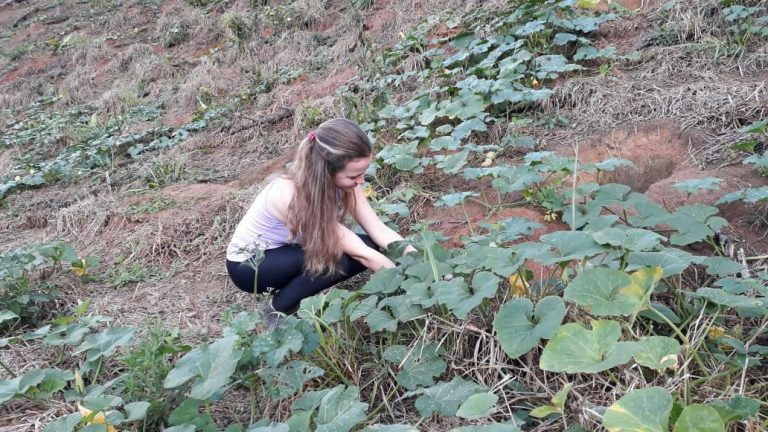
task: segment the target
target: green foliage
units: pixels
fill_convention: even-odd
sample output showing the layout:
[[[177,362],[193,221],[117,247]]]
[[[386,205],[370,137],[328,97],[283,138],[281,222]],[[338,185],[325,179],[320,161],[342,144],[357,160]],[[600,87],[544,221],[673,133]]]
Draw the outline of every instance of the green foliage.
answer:
[[[23,114],[22,119],[9,124],[11,132],[0,137],[0,146],[5,147],[15,146],[27,149],[17,166],[13,168],[9,176],[0,182],[0,200],[15,191],[43,186],[64,181],[72,181],[93,171],[110,167],[115,158],[127,154],[133,159],[145,152],[173,147],[188,137],[191,133],[205,128],[209,122],[227,112],[228,108],[208,108],[196,120],[177,129],[161,126],[134,133],[121,134],[121,126],[126,126],[124,117],[113,118],[103,124],[89,109],[75,108],[63,113],[53,111],[51,106],[58,98],[41,98],[32,104]],[[145,121],[158,115],[154,108],[134,107],[126,116],[137,121]],[[167,179],[169,174],[179,174],[178,166],[163,167],[159,172],[148,171],[148,181]],[[62,149],[56,144],[62,140],[73,142]]]
[[[430,387],[424,388],[411,392],[406,395],[421,395],[415,402],[417,409],[422,416],[426,416],[436,413],[448,416],[456,415],[461,405],[467,401],[473,395],[484,393],[486,389],[482,386],[465,380],[461,378],[457,377],[449,382],[443,382]]]
[[[111,356],[120,347],[131,344],[135,329],[127,327],[111,327],[99,333],[87,336],[81,345],[78,346],[73,352],[74,354],[85,353],[86,355],[85,361],[81,367],[81,372],[86,372],[95,371],[96,374],[100,368],[103,361],[103,357]]]
[[[190,28],[189,24],[182,20],[176,22],[169,28],[165,34],[163,43],[166,48],[171,48],[180,45],[188,39],[190,35]]]
[[[180,342],[180,334],[178,330],[168,330],[164,328],[161,322],[157,321],[149,326],[143,339],[130,351],[120,358],[125,370],[121,377],[119,385],[121,392],[128,400],[143,401],[148,401],[145,425],[149,427],[161,425],[169,414],[175,401],[165,391],[163,385],[166,376],[173,366],[173,360],[175,355],[189,351],[191,347]]]
[[[115,266],[114,266],[107,276],[107,282],[114,287],[119,288],[131,284],[150,280],[159,276],[161,273],[159,268],[146,265],[145,263],[136,262],[129,264],[122,262]]]
[[[65,388],[68,381],[74,378],[73,374],[69,372],[56,369],[34,369],[26,373],[10,380],[4,380],[0,381],[0,403],[3,403],[13,398],[23,397],[35,400],[46,400],[55,393]]]
[[[242,355],[242,351],[236,348],[237,336],[231,335],[220,339],[210,344],[203,344],[184,355],[175,365],[173,369],[166,375],[163,386],[169,389],[176,388],[194,379],[189,396],[195,399],[204,400],[211,398],[227,384],[235,370],[238,361]]]
[[[554,395],[551,401],[553,405],[546,405],[538,407],[531,411],[529,414],[534,417],[545,417],[554,413],[564,414],[565,403],[569,392],[572,387],[572,383],[566,383],[563,388]]]
[[[57,290],[50,282],[54,275],[63,272],[65,264],[77,263],[79,258],[73,247],[67,243],[61,242],[53,242],[9,251],[0,255],[0,303],[5,310],[14,314],[22,320],[34,322],[43,311],[42,305],[56,298]]]
[[[641,365],[656,370],[675,369],[679,366],[678,357],[681,347],[678,341],[673,338],[665,336],[652,336],[637,342],[638,350],[634,355],[635,361]]]
[[[530,300],[526,299],[516,299],[504,304],[499,310],[494,321],[494,329],[505,353],[511,358],[516,358],[526,353],[539,344],[540,339],[548,339],[552,337],[565,316],[566,311],[562,300],[558,297],[544,297],[537,303],[535,311]]]
[[[253,25],[248,18],[241,14],[231,12],[226,14],[222,18],[222,25],[228,31],[230,35],[236,42],[241,43],[245,42],[250,39],[253,33]]]
[[[635,342],[617,342],[621,335],[621,329],[618,322],[612,321],[599,320],[592,322],[592,330],[588,330],[580,324],[572,323],[560,326],[547,344],[540,359],[540,365],[541,369],[554,372],[581,373],[594,373],[606,370],[628,362],[637,351],[638,347]]]
[[[444,351],[435,344],[421,342],[410,348],[400,345],[391,346],[386,349],[383,354],[383,358],[390,362],[396,364],[399,371],[395,378],[398,383],[408,390],[416,390],[417,388],[435,385],[434,378],[439,376],[446,370],[447,366],[445,362],[440,356]]]
[[[667,432],[669,416],[672,411],[672,398],[667,390],[660,387],[649,387],[649,388],[631,391],[609,407],[603,417],[603,426],[610,430],[622,431],[627,430],[637,430],[651,432]]]
[[[376,156],[379,177],[371,181],[378,207],[402,218],[409,214],[408,200],[425,196],[438,206],[481,205],[489,211],[487,221],[466,217],[470,234],[460,238],[463,247],[447,248],[443,234],[414,226],[416,251],[404,256],[389,248],[397,267],[376,272],[361,290],[332,291],[303,300],[297,317],[288,316],[274,332],[258,331],[262,317],[253,311],[226,316],[222,335],[192,348],[181,343],[179,334],[154,325],[143,340],[134,341],[135,329],[113,327],[97,331],[105,318],[86,316],[87,305],[48,326],[0,341],[2,347],[25,339],[64,355],[74,351],[83,366],[68,397],[104,414],[110,424],[138,428],[125,424],[145,417],[143,428],[176,431],[218,431],[217,404],[236,388],[251,398],[250,426],[230,425],[225,431],[415,431],[415,426],[373,422],[406,422],[382,411],[416,409],[423,418],[417,425],[433,427],[434,414],[465,419],[454,431],[517,431],[526,419],[526,429],[547,428],[556,416],[567,432],[585,429],[567,424],[574,416],[565,402],[572,386],[589,414],[602,413],[607,430],[694,430],[713,424],[716,431],[759,414],[760,401],[743,397],[709,402],[713,388],[720,394],[737,382],[744,393],[760,395],[761,364],[767,354],[758,330],[766,315],[765,277],[735,279],[742,266],[722,256],[699,256],[708,244],[718,254],[722,253],[713,238],[726,225],[714,207],[695,205],[669,211],[623,185],[599,183],[601,173],[632,165],[621,158],[588,164],[550,152],[535,150],[537,129],[564,126],[568,120],[541,108],[552,94],[552,82],[577,74],[598,74],[600,66],[619,67],[623,59],[610,47],[595,47],[589,37],[615,15],[578,10],[571,2],[537,1],[512,4],[490,15],[483,7],[462,18],[429,18],[366,67],[367,80],[349,85],[345,102],[381,147]],[[69,113],[53,112],[51,100],[18,115],[1,145],[32,149],[0,190],[0,195],[110,169],[117,156],[170,148],[229,110],[212,107],[213,93],[201,87],[196,121],[179,129],[161,128],[124,135],[125,121],[100,120],[88,109]],[[222,21],[239,47],[268,24],[279,32],[311,22],[291,3],[257,8],[251,16],[230,14]],[[299,77],[305,69],[256,67],[247,71],[252,83],[237,103]],[[155,189],[186,178],[184,159],[155,158],[142,173],[144,185]],[[23,276],[68,262],[73,272],[87,273],[95,265],[61,248],[27,270],[10,269]],[[148,278],[151,269],[122,263],[107,277],[115,286]],[[73,414],[54,421],[49,430],[96,430],[86,415]],[[504,219],[507,208],[527,204],[538,207],[547,215],[541,224],[515,217]],[[761,11],[735,8],[726,12],[734,25],[760,26]],[[297,123],[312,128],[329,113],[308,103],[297,112]],[[682,193],[716,189],[721,181],[707,177],[675,185]],[[135,217],[173,205],[158,198],[127,209]],[[14,397],[30,397],[42,384],[25,387],[20,380],[6,389]],[[281,402],[280,424],[268,417],[262,397]],[[609,407],[594,406],[589,391],[620,399]],[[391,184],[404,171],[408,181],[429,177],[422,185],[399,188]],[[2,324],[18,326],[20,313],[3,305]],[[64,136],[72,141],[66,154],[51,149],[51,140]],[[445,38],[431,36],[438,23],[461,31]],[[555,393],[548,406],[513,403]],[[595,174],[595,183],[571,183],[576,173]],[[432,189],[445,183],[466,189],[444,195]],[[541,226],[559,219],[572,229],[561,231]],[[519,242],[542,227],[548,232],[534,241]],[[760,199],[760,190],[748,190],[735,197]],[[534,384],[567,382],[559,391]],[[761,166],[765,155],[754,154],[746,162]],[[98,379],[108,373],[118,379],[97,386]],[[407,88],[410,99],[390,97]],[[42,390],[61,389],[62,378]],[[524,368],[531,378],[513,379]],[[648,385],[665,383],[669,390]]]
[[[598,316],[636,315],[645,305],[656,284],[661,278],[662,269],[657,267],[635,271],[632,275],[628,275],[624,272],[605,268],[597,268],[587,269],[576,277],[566,288],[564,298],[583,307],[592,314]]]

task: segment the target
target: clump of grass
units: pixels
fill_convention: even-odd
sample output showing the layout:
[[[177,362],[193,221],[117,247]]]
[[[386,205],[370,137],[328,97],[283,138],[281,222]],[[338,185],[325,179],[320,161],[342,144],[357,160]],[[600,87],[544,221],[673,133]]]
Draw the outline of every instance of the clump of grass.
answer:
[[[238,43],[243,43],[248,41],[254,33],[254,26],[252,21],[244,15],[236,12],[231,12],[226,14],[222,18],[222,25],[228,32],[231,38]]]
[[[182,21],[178,21],[165,33],[164,38],[164,47],[169,48],[179,45],[188,39],[189,37],[190,26],[186,22]]]
[[[187,171],[186,158],[182,156],[172,156],[164,158],[156,158],[144,171],[141,177],[146,186],[152,189],[158,189],[170,184],[183,180]]]
[[[161,273],[159,268],[152,266],[148,266],[140,262],[136,262],[129,264],[122,262],[112,269],[112,270],[107,277],[107,281],[112,287],[119,288],[128,285],[151,280],[157,278]]]
[[[20,60],[30,53],[34,47],[33,45],[26,43],[25,44],[21,44],[13,48],[7,52],[4,52],[3,55],[5,57],[10,61],[14,62]]]
[[[130,218],[135,218],[136,216],[154,213],[162,210],[176,207],[178,204],[173,198],[160,194],[158,194],[144,202],[129,205],[126,211],[126,215]]]
[[[170,330],[165,328],[160,320],[149,324],[144,339],[131,351],[121,358],[125,371],[120,380],[120,385],[127,399],[131,401],[146,401],[150,403],[144,423],[145,430],[156,430],[160,428],[170,413],[180,401],[180,396],[176,393],[168,393],[164,388],[163,383],[167,375],[173,367],[173,359],[176,354],[189,351],[190,347],[181,343],[179,329]]]

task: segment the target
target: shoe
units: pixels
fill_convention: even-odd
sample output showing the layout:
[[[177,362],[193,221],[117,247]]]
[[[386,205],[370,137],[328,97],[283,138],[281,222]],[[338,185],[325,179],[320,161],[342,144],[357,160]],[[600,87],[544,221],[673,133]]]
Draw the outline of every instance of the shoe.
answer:
[[[271,331],[277,328],[280,324],[282,320],[282,313],[275,310],[270,299],[264,302],[261,307],[260,311],[263,317],[263,320],[261,324],[262,331]]]

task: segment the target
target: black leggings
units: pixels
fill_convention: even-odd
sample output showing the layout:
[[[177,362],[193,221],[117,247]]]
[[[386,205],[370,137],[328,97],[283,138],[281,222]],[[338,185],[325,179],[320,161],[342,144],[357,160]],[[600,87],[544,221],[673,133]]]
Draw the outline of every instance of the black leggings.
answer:
[[[260,293],[267,292],[268,288],[274,290],[272,305],[275,310],[286,313],[296,308],[302,300],[364,271],[366,267],[356,260],[345,254],[340,259],[337,272],[330,275],[311,277],[303,272],[304,252],[299,245],[291,244],[264,251],[264,257],[258,267],[258,279],[255,290]],[[254,292],[254,270],[247,260],[243,262],[234,262],[227,259],[226,266],[230,277],[237,287],[244,291]],[[357,234],[371,248],[378,250],[378,246],[366,234]]]

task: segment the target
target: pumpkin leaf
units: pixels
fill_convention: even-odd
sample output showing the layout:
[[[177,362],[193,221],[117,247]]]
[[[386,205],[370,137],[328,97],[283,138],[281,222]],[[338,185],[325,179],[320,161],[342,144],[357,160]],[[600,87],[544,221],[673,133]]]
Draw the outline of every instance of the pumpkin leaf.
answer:
[[[592,322],[592,330],[588,330],[580,324],[576,323],[561,325],[547,344],[540,359],[540,368],[547,371],[574,373],[594,373],[603,371],[628,362],[637,351],[637,344],[633,342],[618,342],[621,332],[620,325],[614,321],[599,320]]]
[[[548,339],[552,337],[565,315],[566,309],[561,297],[550,296],[542,299],[537,303],[535,311],[532,302],[525,298],[516,299],[506,303],[500,308],[495,318],[493,326],[502,348],[510,358],[517,358],[526,353],[539,344],[540,339]]]
[[[643,389],[639,389],[631,391],[609,407],[603,417],[603,426],[611,432],[630,431],[655,432],[667,432],[669,419],[673,404],[671,395],[667,390],[661,387],[650,387]]]

